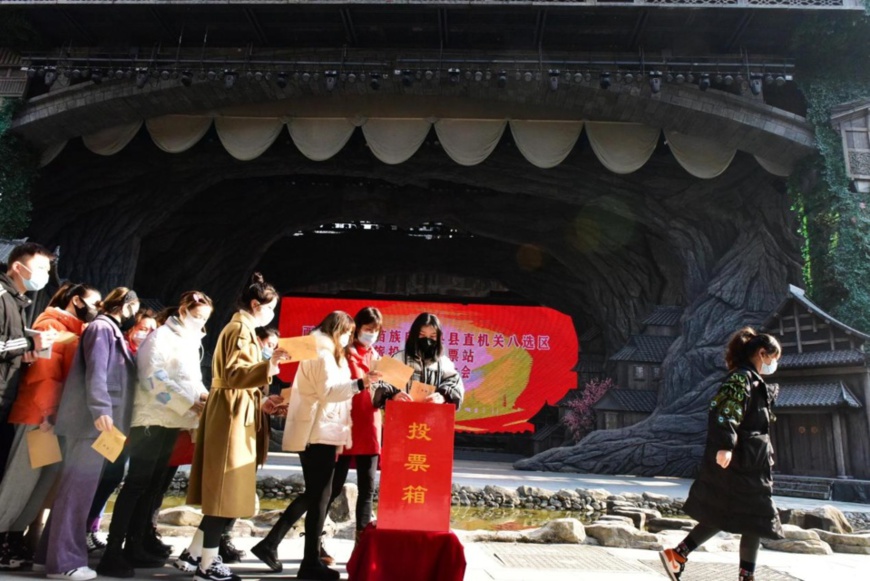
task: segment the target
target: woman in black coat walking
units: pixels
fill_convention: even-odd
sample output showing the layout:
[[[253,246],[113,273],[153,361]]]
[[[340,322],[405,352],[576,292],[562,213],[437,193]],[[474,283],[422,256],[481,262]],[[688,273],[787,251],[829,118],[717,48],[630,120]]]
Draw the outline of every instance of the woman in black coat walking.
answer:
[[[706,445],[698,479],[693,484],[684,507],[684,512],[700,522],[676,548],[662,551],[660,557],[671,581],[679,580],[689,554],[720,531],[741,534],[739,581],[754,581],[754,572],[761,538],[782,539],[781,523],[773,500],[771,471],[773,451],[769,435],[774,416],[771,409],[776,396],[776,385],[768,386],[761,377],[775,372],[782,348],[772,335],[757,333],[747,326],[734,334],[728,345],[725,357],[729,373],[710,404]]]

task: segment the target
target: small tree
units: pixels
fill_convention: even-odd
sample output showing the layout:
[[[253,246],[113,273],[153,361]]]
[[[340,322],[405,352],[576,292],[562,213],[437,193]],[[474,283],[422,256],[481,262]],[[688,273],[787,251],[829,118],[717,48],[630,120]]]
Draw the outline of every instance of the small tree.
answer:
[[[602,380],[594,379],[585,384],[581,396],[572,400],[567,403],[568,409],[562,420],[569,430],[575,442],[580,440],[596,428],[596,413],[593,407],[608,391],[614,387],[614,382],[610,377]]]

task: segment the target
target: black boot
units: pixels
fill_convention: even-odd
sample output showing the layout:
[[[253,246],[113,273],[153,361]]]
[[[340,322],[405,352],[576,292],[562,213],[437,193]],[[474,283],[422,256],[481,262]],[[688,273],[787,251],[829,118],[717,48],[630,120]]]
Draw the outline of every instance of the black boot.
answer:
[[[300,565],[297,575],[297,579],[301,579],[321,581],[332,581],[340,579],[340,573],[337,571],[329,568],[321,562],[313,565],[309,565],[304,560]]]
[[[283,569],[283,564],[279,561],[277,552],[278,546],[295,523],[295,519],[291,520],[285,511],[274,525],[265,538],[253,547],[252,546],[251,552],[271,569],[276,572],[281,572]]]
[[[145,551],[158,557],[167,558],[172,554],[172,546],[166,544],[161,541],[161,536],[157,531],[156,527],[152,526],[149,526],[143,537],[142,544]]]
[[[24,538],[25,535],[23,531],[12,531],[7,533],[6,542],[12,559],[17,560],[24,566],[30,566],[33,562],[33,556],[32,552],[26,545]]]
[[[225,563],[238,563],[246,556],[246,552],[235,547],[229,534],[225,533],[221,536],[219,547],[219,554],[224,564]]]
[[[124,556],[134,568],[159,568],[165,565],[166,558],[162,556],[158,556],[148,552],[143,545],[144,537],[140,536],[128,537],[127,541],[124,548]]]
[[[102,576],[121,578],[130,578],[134,576],[135,572],[133,567],[130,562],[126,559],[121,545],[122,539],[118,539],[114,538],[110,535],[104,552],[96,569],[97,573]]]

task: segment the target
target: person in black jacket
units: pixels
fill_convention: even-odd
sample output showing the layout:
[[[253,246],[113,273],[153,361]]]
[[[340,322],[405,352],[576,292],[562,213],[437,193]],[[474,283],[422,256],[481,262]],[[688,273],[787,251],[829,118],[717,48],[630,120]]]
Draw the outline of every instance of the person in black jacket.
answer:
[[[692,551],[722,530],[741,535],[739,581],[754,581],[754,572],[761,538],[783,539],[781,523],[772,496],[772,479],[773,451],[770,440],[770,426],[775,419],[771,410],[777,393],[777,385],[767,385],[762,376],[774,374],[782,349],[774,336],[758,333],[748,326],[733,335],[726,350],[726,363],[730,371],[710,404],[706,445],[698,479],[693,483],[683,511],[700,522],[676,548],[662,551],[660,556],[665,569],[672,581],[678,580]]]
[[[5,469],[7,453],[11,447],[14,432],[6,420],[17,395],[19,374],[23,363],[30,363],[36,360],[37,352],[51,347],[54,333],[45,333],[29,336],[25,331],[25,310],[31,303],[25,292],[42,290],[49,279],[49,273],[54,255],[44,247],[35,243],[25,243],[14,247],[8,258],[8,265],[4,273],[0,273],[0,480]]]

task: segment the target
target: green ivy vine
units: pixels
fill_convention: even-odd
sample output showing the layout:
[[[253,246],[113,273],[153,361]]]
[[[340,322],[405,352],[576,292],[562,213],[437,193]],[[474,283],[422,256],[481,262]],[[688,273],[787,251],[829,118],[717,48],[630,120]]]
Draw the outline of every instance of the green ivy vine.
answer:
[[[807,101],[807,117],[815,131],[817,154],[801,163],[789,180],[789,190],[799,217],[799,226],[804,237],[805,283],[812,298],[839,318],[861,329],[870,330],[870,197],[853,191],[846,173],[841,136],[830,124],[831,109],[838,105],[870,97],[870,0],[865,0],[866,12],[848,16],[821,14],[809,17],[794,34],[794,50],[797,61],[797,82]]]
[[[37,174],[38,163],[36,157],[21,139],[10,132],[14,113],[20,105],[20,101],[6,100],[0,99],[0,238],[10,238],[18,236],[29,226],[31,206],[30,197],[31,186]]]

